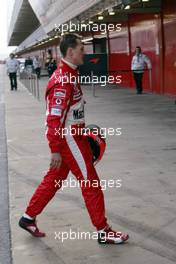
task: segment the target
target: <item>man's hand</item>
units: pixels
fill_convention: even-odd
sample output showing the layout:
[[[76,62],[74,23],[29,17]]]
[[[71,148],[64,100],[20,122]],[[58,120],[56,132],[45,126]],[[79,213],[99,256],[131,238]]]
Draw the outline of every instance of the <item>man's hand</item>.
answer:
[[[54,170],[55,169],[59,169],[59,168],[61,164],[62,159],[60,153],[52,153],[51,155],[51,159],[50,168]]]

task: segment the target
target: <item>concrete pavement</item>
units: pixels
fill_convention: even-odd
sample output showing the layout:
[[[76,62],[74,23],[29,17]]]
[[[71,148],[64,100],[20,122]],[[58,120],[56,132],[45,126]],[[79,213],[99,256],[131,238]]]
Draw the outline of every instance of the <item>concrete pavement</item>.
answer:
[[[12,259],[11,252],[11,244],[10,233],[11,231],[9,217],[9,191],[8,174],[7,153],[6,131],[5,122],[5,109],[4,92],[5,72],[4,68],[1,64],[0,67],[0,264],[11,264]]]
[[[8,163],[10,190],[10,212],[12,236],[12,242],[13,264],[20,264],[59,263],[68,264],[103,264],[107,263],[134,264],[171,264],[176,262],[176,206],[175,202],[176,196],[175,192],[176,184],[175,178],[176,172],[176,146],[175,137],[176,131],[175,118],[176,108],[171,99],[166,97],[155,95],[137,95],[132,91],[113,87],[109,88],[97,87],[95,99],[89,86],[82,88],[87,102],[86,109],[87,123],[94,123],[107,128],[122,128],[122,136],[108,136],[107,141],[107,150],[102,162],[97,167],[101,180],[120,179],[122,183],[122,188],[108,188],[104,191],[108,218],[114,229],[130,232],[130,242],[122,246],[99,246],[95,240],[67,239],[62,243],[59,239],[55,239],[55,234],[60,232],[79,231],[91,232],[95,231],[90,222],[79,188],[66,188],[62,191],[59,191],[44,211],[38,218],[38,222],[41,228],[47,232],[47,237],[42,239],[35,239],[17,227],[17,222],[33,192],[44,175],[48,167],[50,155],[44,135],[45,107],[44,101],[39,102],[35,99],[21,86],[17,92],[10,92],[7,79],[5,83],[6,89],[5,101],[6,105],[6,121],[8,152]]]

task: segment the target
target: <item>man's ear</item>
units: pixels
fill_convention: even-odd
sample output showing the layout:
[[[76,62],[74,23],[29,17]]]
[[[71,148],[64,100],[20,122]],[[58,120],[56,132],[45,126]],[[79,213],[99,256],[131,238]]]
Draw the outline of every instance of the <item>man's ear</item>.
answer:
[[[67,50],[67,55],[68,57],[72,57],[73,53],[73,50],[70,46]]]

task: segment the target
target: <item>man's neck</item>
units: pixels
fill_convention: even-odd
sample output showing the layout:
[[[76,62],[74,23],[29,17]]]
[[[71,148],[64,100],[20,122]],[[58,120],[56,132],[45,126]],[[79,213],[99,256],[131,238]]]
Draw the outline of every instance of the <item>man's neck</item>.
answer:
[[[62,58],[63,62],[64,62],[73,69],[75,69],[73,70],[77,69],[77,65],[73,64],[68,58]]]

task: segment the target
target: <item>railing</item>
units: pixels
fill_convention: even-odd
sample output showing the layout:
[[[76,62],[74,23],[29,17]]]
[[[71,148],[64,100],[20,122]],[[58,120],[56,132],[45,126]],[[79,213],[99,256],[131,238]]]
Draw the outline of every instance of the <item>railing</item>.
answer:
[[[20,80],[23,85],[28,89],[29,93],[33,95],[33,96],[39,100],[40,100],[40,99],[39,82],[36,74],[25,71],[21,73],[20,74]]]

